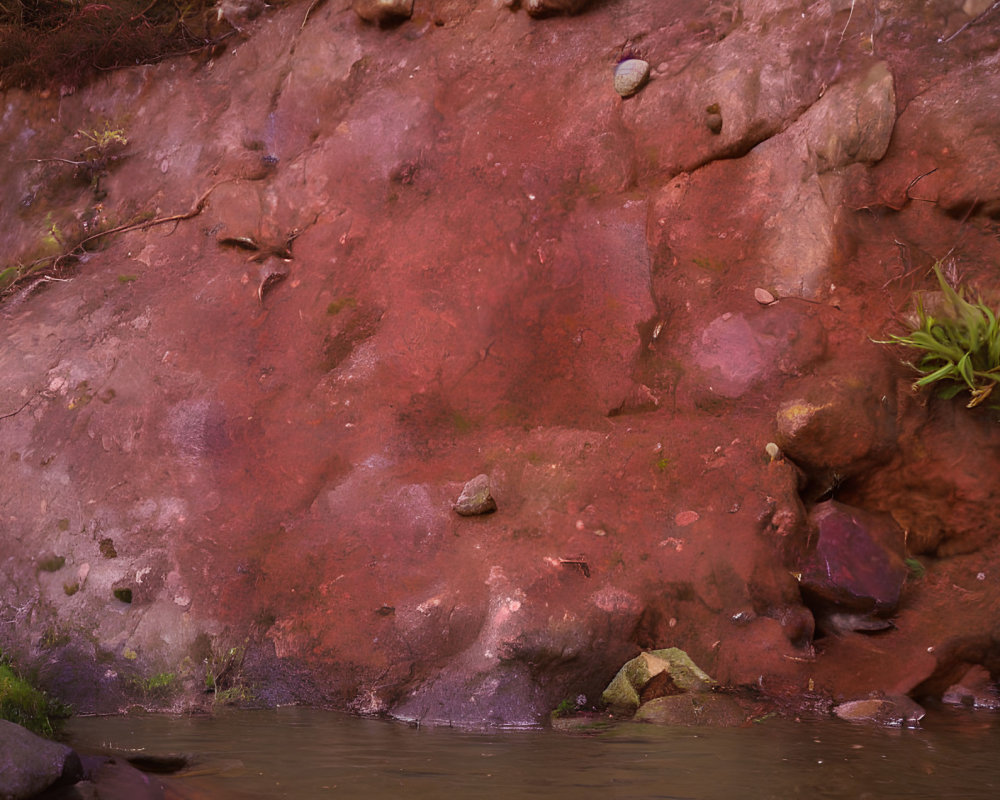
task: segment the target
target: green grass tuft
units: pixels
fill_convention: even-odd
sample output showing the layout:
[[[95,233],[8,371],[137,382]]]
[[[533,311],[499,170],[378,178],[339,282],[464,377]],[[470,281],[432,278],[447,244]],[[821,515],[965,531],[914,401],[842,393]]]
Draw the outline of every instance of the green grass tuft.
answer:
[[[939,263],[933,267],[944,296],[940,308],[928,309],[920,295],[915,295],[917,326],[905,336],[893,335],[881,344],[895,344],[922,351],[919,361],[909,363],[922,375],[914,384],[915,391],[934,384],[941,385],[940,396],[950,399],[966,389],[972,395],[967,407],[972,408],[987,400],[1000,379],[1000,311],[985,303],[980,296],[975,302],[967,301],[964,288],[954,289],[943,276]]]
[[[22,678],[6,658],[0,652],[0,718],[16,723],[40,735],[53,736],[53,721],[70,716],[69,708],[53,701],[44,693],[35,688]]]

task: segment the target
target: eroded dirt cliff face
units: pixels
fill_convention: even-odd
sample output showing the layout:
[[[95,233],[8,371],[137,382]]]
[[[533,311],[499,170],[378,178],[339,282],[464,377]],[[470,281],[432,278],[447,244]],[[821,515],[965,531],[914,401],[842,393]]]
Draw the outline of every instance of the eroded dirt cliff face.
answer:
[[[504,724],[532,722],[567,696],[595,699],[621,663],[642,648],[679,646],[722,683],[807,701],[875,692],[940,694],[974,663],[997,675],[999,425],[995,411],[910,394],[911,374],[878,339],[895,330],[914,290],[935,288],[930,266],[940,257],[960,282],[989,292],[1000,279],[996,219],[1000,198],[998,23],[972,1],[682,3],[623,0],[556,6],[416,0],[411,16],[384,26],[364,22],[346,2],[268,8],[222,51],[114,73],[75,94],[6,92],[0,126],[3,265],[30,262],[96,231],[148,220],[101,239],[73,266],[64,261],[10,287],[0,308],[1,644],[80,710],[114,710],[129,702],[196,707],[209,687],[257,702],[311,702],[411,719]],[[909,573],[887,631],[818,633],[796,578],[815,543],[807,512],[828,498],[894,519],[905,556],[919,555],[926,574]],[[121,130],[129,143],[94,187],[67,166],[87,144],[77,131]],[[468,518],[452,510],[466,480],[486,473],[498,511]],[[650,62],[650,81],[628,100],[614,93],[611,70],[624,54]]]

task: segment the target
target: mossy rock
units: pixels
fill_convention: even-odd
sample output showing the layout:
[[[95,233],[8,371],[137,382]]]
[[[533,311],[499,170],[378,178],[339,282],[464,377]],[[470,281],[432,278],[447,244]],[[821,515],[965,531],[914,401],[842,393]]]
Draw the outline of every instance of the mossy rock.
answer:
[[[620,712],[632,711],[640,707],[640,693],[653,677],[666,671],[675,687],[685,692],[704,692],[715,686],[716,682],[693,662],[686,652],[678,648],[668,648],[645,652],[625,663],[602,694],[602,702],[611,709]]]

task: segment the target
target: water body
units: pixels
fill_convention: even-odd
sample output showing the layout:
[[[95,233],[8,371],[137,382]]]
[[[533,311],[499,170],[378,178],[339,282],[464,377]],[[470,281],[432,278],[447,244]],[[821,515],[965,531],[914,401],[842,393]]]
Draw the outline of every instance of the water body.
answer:
[[[195,757],[191,768],[169,779],[185,797],[221,800],[249,800],[253,798],[296,798],[363,797],[369,800],[489,798],[493,800],[617,798],[697,798],[701,800],[744,798],[936,798],[1000,798],[1000,715],[987,712],[940,710],[930,713],[918,730],[875,729],[834,719],[802,722],[774,718],[740,729],[667,728],[641,724],[619,724],[591,734],[569,734],[546,730],[476,732],[439,728],[414,728],[388,721],[360,719],[318,710],[286,708],[266,711],[232,711],[204,717],[137,716],[72,719],[66,728],[72,745],[85,752],[111,750],[145,754],[187,753]]]

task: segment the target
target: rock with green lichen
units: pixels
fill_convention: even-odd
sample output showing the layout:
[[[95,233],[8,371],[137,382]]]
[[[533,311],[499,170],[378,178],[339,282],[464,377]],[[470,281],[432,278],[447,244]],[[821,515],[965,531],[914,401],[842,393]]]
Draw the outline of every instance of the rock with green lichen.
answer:
[[[653,678],[666,672],[674,686],[684,692],[704,692],[715,686],[716,682],[693,662],[684,650],[677,648],[667,648],[645,652],[625,663],[602,694],[602,702],[613,710],[621,712],[633,711],[640,706],[640,694]]]

